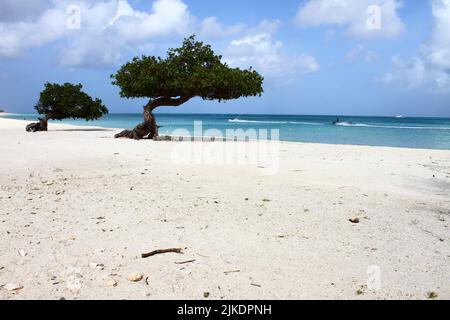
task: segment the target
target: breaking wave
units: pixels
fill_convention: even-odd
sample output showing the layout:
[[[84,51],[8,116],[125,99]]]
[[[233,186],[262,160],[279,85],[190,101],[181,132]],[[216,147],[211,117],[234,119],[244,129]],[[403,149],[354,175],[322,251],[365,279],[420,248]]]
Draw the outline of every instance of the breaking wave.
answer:
[[[253,120],[249,120],[233,119],[229,119],[228,122],[237,123],[253,123],[272,124],[290,124],[309,125],[324,125],[323,123],[305,122],[285,121],[273,121]]]
[[[361,127],[378,128],[399,129],[407,129],[426,130],[450,130],[450,127],[433,127],[413,126],[399,126],[379,125],[372,125],[355,123],[341,122],[343,123],[338,123],[334,124],[337,126],[354,127]]]
[[[374,125],[357,123],[345,122],[335,123],[336,126],[351,127],[361,127],[374,128],[397,129],[403,129],[426,130],[450,130],[450,127],[437,127],[427,126],[429,127],[421,126],[406,126],[384,125]],[[281,124],[304,125],[312,125],[317,126],[328,125],[328,123],[305,122],[291,121],[282,121],[260,120],[256,120],[234,119],[228,119],[228,122],[235,123],[248,123],[271,124]]]

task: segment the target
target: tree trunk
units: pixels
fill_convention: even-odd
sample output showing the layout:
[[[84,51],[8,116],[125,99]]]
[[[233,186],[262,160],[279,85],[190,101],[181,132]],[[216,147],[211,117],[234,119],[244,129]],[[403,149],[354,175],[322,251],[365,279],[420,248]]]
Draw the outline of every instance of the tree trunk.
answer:
[[[163,106],[179,106],[186,102],[190,100],[194,96],[181,96],[177,98],[167,97],[161,97],[150,101],[144,108],[144,122],[135,127],[133,130],[125,130],[115,135],[115,138],[127,138],[132,139],[139,140],[147,136],[150,139],[156,140],[158,136],[158,130],[159,126],[157,126],[155,117],[152,112],[158,107]]]
[[[26,126],[26,131],[29,132],[48,131],[48,118],[46,117],[42,118],[38,118],[39,122],[35,123],[32,123]]]
[[[143,113],[144,121],[140,124],[136,126],[133,130],[125,130],[115,135],[115,138],[126,138],[138,140],[142,139],[148,135],[148,139],[156,139],[158,136],[158,127],[156,123],[156,120],[152,112],[146,108]]]

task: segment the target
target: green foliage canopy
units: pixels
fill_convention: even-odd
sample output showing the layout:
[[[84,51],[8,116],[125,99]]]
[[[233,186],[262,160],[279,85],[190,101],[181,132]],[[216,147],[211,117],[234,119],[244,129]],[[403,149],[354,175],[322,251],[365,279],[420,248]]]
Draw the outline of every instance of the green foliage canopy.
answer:
[[[82,84],[75,85],[68,83],[62,85],[49,83],[45,83],[45,89],[40,94],[40,98],[35,108],[39,114],[45,115],[47,119],[61,120],[69,118],[75,119],[79,118],[87,120],[94,120],[99,118],[108,113],[108,109],[103,105],[101,100],[97,98],[94,100],[89,95],[82,91]]]
[[[263,77],[251,68],[247,70],[242,70],[238,68],[232,68],[222,61],[222,56],[216,55],[210,46],[195,40],[195,35],[184,40],[182,47],[168,50],[166,58],[150,56],[135,57],[132,61],[126,64],[115,74],[111,76],[114,85],[121,87],[120,96],[127,98],[147,98],[161,101],[158,105],[179,105],[194,97],[200,97],[205,100],[228,100],[251,96],[260,96],[263,92]]]

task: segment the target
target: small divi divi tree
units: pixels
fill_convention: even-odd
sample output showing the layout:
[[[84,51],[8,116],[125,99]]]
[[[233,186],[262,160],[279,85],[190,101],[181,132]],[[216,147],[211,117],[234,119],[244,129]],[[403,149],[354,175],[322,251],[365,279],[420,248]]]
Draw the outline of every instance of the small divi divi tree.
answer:
[[[251,68],[247,70],[242,70],[238,68],[232,68],[222,61],[222,56],[216,55],[210,46],[196,40],[194,35],[184,40],[183,45],[179,48],[168,50],[166,58],[150,56],[135,57],[132,61],[122,66],[118,72],[111,76],[114,85],[119,86],[121,98],[147,98],[151,100],[144,106],[144,121],[132,130],[126,130],[116,135],[116,139],[122,137],[137,139],[141,139],[147,136],[151,139],[155,139],[158,135],[158,128],[153,111],[157,108],[163,106],[180,106],[196,96],[206,100],[214,100],[223,101],[251,96],[261,96],[262,92],[263,77]]]
[[[80,84],[76,85],[68,83],[62,85],[49,83],[45,83],[45,88],[40,94],[40,98],[35,108],[39,114],[44,116],[36,123],[27,124],[26,130],[30,132],[43,131],[47,131],[48,125],[48,120],[79,119],[84,119],[87,121],[97,119],[108,113],[108,109],[103,105],[101,99],[92,99],[89,95],[82,91],[82,85]]]

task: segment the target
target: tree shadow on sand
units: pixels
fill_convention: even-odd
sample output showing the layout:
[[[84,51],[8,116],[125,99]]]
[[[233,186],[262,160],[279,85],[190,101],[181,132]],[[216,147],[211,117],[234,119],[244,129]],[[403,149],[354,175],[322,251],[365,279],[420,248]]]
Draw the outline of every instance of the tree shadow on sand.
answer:
[[[87,128],[85,129],[81,128],[75,128],[71,129],[53,129],[48,131],[66,132],[95,132],[110,131],[114,131],[113,129],[99,128]]]

